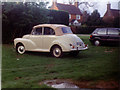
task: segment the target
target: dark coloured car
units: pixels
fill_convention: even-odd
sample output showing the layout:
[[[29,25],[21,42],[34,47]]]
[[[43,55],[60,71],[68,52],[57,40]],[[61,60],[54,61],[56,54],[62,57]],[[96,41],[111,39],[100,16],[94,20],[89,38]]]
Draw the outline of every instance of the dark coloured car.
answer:
[[[116,44],[120,43],[120,28],[97,28],[97,30],[96,28],[90,36],[90,39],[89,39],[94,45],[98,46],[102,44],[109,43],[109,44],[114,43],[118,43]]]

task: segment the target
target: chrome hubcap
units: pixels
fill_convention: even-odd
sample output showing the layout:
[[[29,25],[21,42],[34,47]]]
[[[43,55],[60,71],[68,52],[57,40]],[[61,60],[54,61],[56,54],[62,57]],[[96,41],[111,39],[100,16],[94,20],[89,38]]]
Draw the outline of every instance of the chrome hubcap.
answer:
[[[98,41],[99,40],[95,41],[95,45],[97,46],[101,43]]]
[[[55,57],[59,57],[61,54],[61,50],[59,48],[55,48],[53,51],[53,53]]]
[[[18,52],[21,54],[22,54],[26,51],[25,50],[24,46],[19,46],[18,48]]]

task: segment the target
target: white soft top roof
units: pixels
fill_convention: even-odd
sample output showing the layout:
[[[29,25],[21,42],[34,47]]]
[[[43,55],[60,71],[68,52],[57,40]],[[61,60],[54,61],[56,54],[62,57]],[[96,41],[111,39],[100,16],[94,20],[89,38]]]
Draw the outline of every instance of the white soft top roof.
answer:
[[[54,29],[58,27],[68,27],[66,25],[56,24],[40,24],[33,27],[33,28],[46,27],[50,27]]]
[[[49,27],[53,29],[54,29],[55,33],[55,35],[59,36],[64,34],[60,28],[61,27],[69,27],[65,25],[55,24],[39,24],[41,25],[37,25],[33,27],[33,29],[41,27]]]

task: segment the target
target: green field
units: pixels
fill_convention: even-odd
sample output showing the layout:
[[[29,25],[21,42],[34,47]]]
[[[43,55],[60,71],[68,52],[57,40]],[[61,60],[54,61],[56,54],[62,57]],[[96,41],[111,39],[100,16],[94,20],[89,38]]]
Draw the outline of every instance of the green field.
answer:
[[[61,58],[55,58],[50,56],[49,53],[42,53],[28,52],[23,55],[20,55],[15,52],[15,49],[14,49],[12,44],[8,45],[9,44],[3,44],[2,47],[2,88],[43,88],[47,86],[43,85],[40,86],[38,83],[45,80],[56,79],[71,79],[77,81],[88,81],[107,80],[118,80],[119,75],[119,61],[118,57],[119,52],[118,47],[112,46],[102,46],[98,47],[91,45],[91,44],[88,39],[90,37],[86,36],[80,36],[80,37],[83,41],[89,45],[89,49],[84,51],[81,51],[77,57],[72,57],[67,54],[66,54]]]

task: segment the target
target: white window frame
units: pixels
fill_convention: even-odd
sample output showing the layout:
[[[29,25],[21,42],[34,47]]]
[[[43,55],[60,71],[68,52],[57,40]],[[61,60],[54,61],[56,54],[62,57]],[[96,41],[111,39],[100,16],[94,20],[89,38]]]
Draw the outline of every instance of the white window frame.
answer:
[[[76,18],[77,20],[80,19],[80,15],[76,15]]]
[[[69,14],[69,19],[71,19],[71,14]]]

